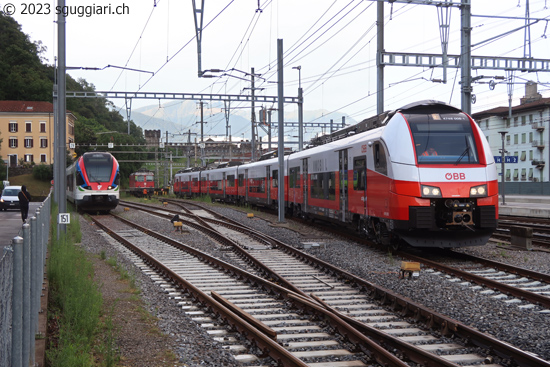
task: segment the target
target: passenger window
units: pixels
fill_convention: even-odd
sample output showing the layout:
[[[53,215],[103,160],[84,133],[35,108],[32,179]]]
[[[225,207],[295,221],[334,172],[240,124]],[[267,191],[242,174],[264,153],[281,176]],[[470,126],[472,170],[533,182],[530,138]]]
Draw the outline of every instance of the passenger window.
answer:
[[[354,190],[358,191],[359,190],[365,190],[366,186],[366,159],[363,155],[363,157],[358,157],[354,158],[353,184]]]
[[[374,151],[374,156],[375,170],[380,173],[386,175],[387,175],[387,163],[385,151],[383,145],[380,143],[375,143],[373,147]]]
[[[272,174],[272,187],[277,188],[278,186],[278,170],[274,170]]]

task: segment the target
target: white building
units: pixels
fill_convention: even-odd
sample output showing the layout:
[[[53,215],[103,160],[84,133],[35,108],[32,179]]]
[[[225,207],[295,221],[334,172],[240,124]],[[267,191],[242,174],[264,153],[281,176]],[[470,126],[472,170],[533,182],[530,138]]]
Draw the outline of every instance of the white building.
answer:
[[[505,155],[510,158],[505,160],[505,182],[550,182],[549,158],[550,108],[550,98],[543,98],[537,91],[537,84],[529,81],[526,85],[526,95],[520,100],[520,104],[511,108],[511,118],[509,107],[500,107],[472,114],[487,138],[496,161],[500,162],[502,143],[502,131],[506,132],[504,139]],[[496,166],[501,175],[501,163]]]

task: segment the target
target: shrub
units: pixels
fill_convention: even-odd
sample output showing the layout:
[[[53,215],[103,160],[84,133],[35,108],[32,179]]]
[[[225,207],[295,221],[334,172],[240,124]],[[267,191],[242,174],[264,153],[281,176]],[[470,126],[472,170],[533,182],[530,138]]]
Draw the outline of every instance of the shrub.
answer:
[[[53,179],[53,165],[47,165],[42,163],[39,165],[34,166],[33,171],[33,177],[38,180],[45,181],[49,181]]]

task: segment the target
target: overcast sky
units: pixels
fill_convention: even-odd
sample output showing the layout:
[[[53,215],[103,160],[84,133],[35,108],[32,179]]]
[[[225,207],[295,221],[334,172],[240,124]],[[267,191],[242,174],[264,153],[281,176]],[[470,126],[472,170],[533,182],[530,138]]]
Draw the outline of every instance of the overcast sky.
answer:
[[[109,65],[129,68],[133,71],[113,67],[100,71],[70,70],[69,74],[75,78],[84,78],[100,91],[214,93],[219,94],[249,94],[248,74],[252,68],[263,77],[256,80],[257,94],[273,96],[277,95],[277,39],[282,39],[285,53],[284,96],[297,96],[299,72],[291,67],[300,66],[306,110],[343,111],[358,121],[376,114],[376,1],[292,0],[206,0],[204,7],[202,46],[202,69],[238,69],[227,76],[211,79],[198,78],[198,62],[192,1],[172,0],[115,0],[75,1],[67,0],[67,5],[78,11],[90,10],[77,6],[110,6],[110,10],[122,9],[126,14],[115,15],[97,14],[86,15],[70,14],[66,17],[66,66],[103,68]],[[523,26],[525,17],[527,0],[472,0],[472,45],[483,44],[472,48],[472,56],[524,57],[525,28],[502,37],[496,37]],[[432,5],[410,5],[385,3],[385,50],[392,52],[431,53],[442,53],[437,7]],[[416,67],[385,67],[385,111],[417,100],[435,99],[460,107],[460,73],[458,69],[448,68],[446,85],[429,81],[443,78],[442,68],[424,70]],[[41,2],[50,6],[50,15],[29,14],[23,16],[24,2],[10,1],[15,7],[14,17],[33,41],[41,41],[49,50],[43,55],[52,64],[57,53],[55,2]],[[488,84],[473,84],[477,102],[472,107],[473,112],[508,104],[507,84],[497,84],[495,90],[490,90]],[[530,28],[531,58],[550,59],[550,29],[547,21],[541,20]],[[513,96],[515,105],[524,94],[524,82],[528,80],[539,82],[539,93],[550,98],[550,73],[529,74],[516,72]],[[449,54],[460,54],[460,10],[454,6],[450,12]],[[531,0],[529,6],[531,18],[550,19],[550,0]],[[505,71],[472,71],[473,76],[505,76]],[[133,108],[160,102],[133,100]],[[40,9],[37,2],[26,10],[36,12]],[[296,106],[287,105],[284,112],[296,111]],[[323,121],[321,111],[315,121]],[[0,9],[9,2],[1,0]],[[114,100],[121,107],[124,100]]]

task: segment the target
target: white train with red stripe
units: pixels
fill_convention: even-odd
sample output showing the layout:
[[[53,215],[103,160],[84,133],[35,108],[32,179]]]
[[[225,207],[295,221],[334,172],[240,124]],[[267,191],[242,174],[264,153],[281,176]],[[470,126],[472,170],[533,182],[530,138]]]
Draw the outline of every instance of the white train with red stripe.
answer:
[[[107,152],[87,152],[82,155],[70,166],[66,169],[67,183],[67,200],[75,204],[78,210],[93,212],[107,212],[113,209],[119,204],[120,182],[119,164],[113,155]]]
[[[296,153],[284,157],[285,195],[285,207],[290,214],[323,219],[352,227],[386,245],[395,246],[403,240],[412,246],[425,247],[459,247],[484,245],[498,225],[498,188],[496,168],[491,151],[484,135],[473,119],[458,109],[438,101],[421,101],[388,113],[380,126],[364,132]],[[216,187],[216,199],[225,200],[225,192],[238,190],[237,201],[254,205],[276,206],[278,195],[278,157],[233,167],[222,176],[215,174],[216,170],[194,171],[195,179],[202,183],[200,194],[210,195],[209,188]],[[184,181],[189,173],[176,174],[175,181]],[[216,177],[216,184],[209,183],[208,177]],[[429,148],[435,148],[435,155],[428,155]],[[191,192],[175,192],[179,195],[191,195]]]

